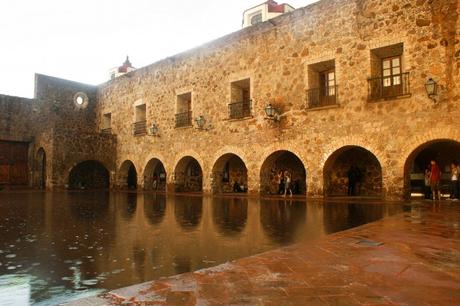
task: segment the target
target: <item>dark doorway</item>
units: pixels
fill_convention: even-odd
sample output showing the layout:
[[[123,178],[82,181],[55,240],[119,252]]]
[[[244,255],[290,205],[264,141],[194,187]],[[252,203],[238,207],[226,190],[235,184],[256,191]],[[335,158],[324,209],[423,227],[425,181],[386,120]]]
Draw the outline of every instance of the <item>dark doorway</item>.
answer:
[[[100,162],[96,161],[84,161],[75,166],[71,171],[69,175],[69,189],[105,189],[109,188],[109,172]]]
[[[433,140],[435,141],[428,142],[420,146],[410,154],[405,163],[405,198],[416,197],[424,197],[426,193],[430,193],[429,186],[425,186],[424,173],[431,160],[435,160],[439,166],[442,173],[441,182],[440,186],[442,195],[445,197],[450,197],[450,166],[453,160],[458,161],[460,154],[460,142],[449,140]]]
[[[261,194],[280,194],[280,188],[278,180],[279,173],[287,171],[291,177],[291,187],[294,194],[306,194],[306,171],[303,162],[293,153],[285,150],[272,153],[264,162],[261,169],[260,178]]]
[[[213,180],[212,183],[212,189],[213,193],[246,193],[248,188],[248,184],[247,169],[245,164],[241,158],[234,154],[229,153],[222,156],[217,160],[213,168],[212,173]]]
[[[45,189],[46,187],[46,154],[43,148],[41,148],[37,151],[36,158],[36,186],[41,189]]]
[[[0,141],[0,185],[28,185],[28,150],[29,144],[22,142]]]
[[[331,155],[326,162],[323,172],[324,180],[324,191],[326,196],[345,196],[349,195],[356,196],[370,196],[377,197],[382,195],[382,172],[380,163],[373,153],[361,147],[355,146],[347,146],[338,150]]]
[[[137,187],[137,172],[133,164],[129,167],[128,171],[127,182],[128,189],[136,189]]]
[[[202,192],[202,182],[203,176],[202,169],[200,165],[197,160],[190,156],[186,156],[180,160],[176,167],[175,172],[175,192]]]

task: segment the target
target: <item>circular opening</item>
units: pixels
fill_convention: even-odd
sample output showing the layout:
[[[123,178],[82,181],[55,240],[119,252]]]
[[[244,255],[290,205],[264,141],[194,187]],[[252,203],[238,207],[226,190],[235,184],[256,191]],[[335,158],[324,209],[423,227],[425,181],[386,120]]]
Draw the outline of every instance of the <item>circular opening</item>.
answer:
[[[81,92],[77,92],[74,96],[74,102],[77,107],[82,109],[87,107],[89,101],[88,97],[85,93]]]
[[[84,102],[84,98],[81,96],[77,96],[76,98],[76,102],[78,105],[82,105]]]

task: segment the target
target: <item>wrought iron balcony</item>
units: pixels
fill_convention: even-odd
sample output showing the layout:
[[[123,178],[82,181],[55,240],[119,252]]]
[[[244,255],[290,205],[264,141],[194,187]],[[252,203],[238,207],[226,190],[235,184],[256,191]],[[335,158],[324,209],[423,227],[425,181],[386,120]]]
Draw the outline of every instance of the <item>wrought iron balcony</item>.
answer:
[[[112,128],[103,128],[105,129],[101,129],[101,133],[104,134],[112,134]]]
[[[382,99],[386,99],[395,98],[403,96],[410,95],[410,85],[409,72],[398,74],[382,77],[375,77],[368,79],[368,101],[374,101]]]
[[[315,88],[307,90],[307,104],[308,108],[313,108],[329,106],[338,104],[338,85],[334,85],[336,86],[327,87]]]
[[[133,134],[137,136],[138,135],[145,135],[147,131],[146,126],[146,122],[145,120],[143,121],[135,122],[133,125]]]
[[[184,127],[192,126],[192,112],[190,111],[186,112],[180,113],[177,113],[175,116],[175,128]]]
[[[248,101],[238,102],[236,102],[228,104],[229,116],[230,119],[239,119],[252,116],[251,115],[252,102],[253,101],[249,100]]]

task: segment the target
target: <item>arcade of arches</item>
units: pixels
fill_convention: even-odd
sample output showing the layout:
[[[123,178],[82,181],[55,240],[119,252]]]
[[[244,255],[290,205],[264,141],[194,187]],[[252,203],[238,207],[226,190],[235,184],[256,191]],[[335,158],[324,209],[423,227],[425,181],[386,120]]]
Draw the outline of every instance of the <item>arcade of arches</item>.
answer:
[[[323,168],[323,187],[324,196],[346,196],[349,191],[349,174],[352,167],[358,170],[360,175],[353,195],[376,197],[384,196],[384,183],[381,162],[373,153],[365,148],[357,146],[344,146],[331,154],[327,159]],[[166,167],[162,160],[155,158],[151,159],[145,166],[143,170],[143,180],[139,181],[138,174],[135,164],[129,160],[124,161],[121,165],[116,176],[117,180],[115,186],[122,188],[136,189],[141,187],[146,190],[184,192],[202,192],[205,180],[203,169],[198,160],[190,156],[185,156],[172,168]],[[443,173],[441,185],[443,196],[449,196],[450,177],[449,172],[452,161],[460,159],[460,142],[446,139],[438,139],[421,144],[409,154],[404,164],[404,195],[407,199],[411,196],[422,196],[426,190],[424,182],[424,171],[431,160],[437,160]],[[293,192],[304,196],[307,192],[307,171],[303,161],[295,153],[285,150],[280,150],[269,155],[262,164],[259,172],[260,186],[258,191],[264,195],[274,195],[279,194],[279,184],[278,175],[282,170],[291,173]],[[226,153],[218,158],[209,170],[209,187],[211,192],[215,194],[241,192],[248,192],[249,183],[249,170],[241,157],[232,153]],[[108,188],[110,180],[109,171],[99,162],[89,160],[76,165],[70,172],[68,182],[70,188]],[[35,178],[36,186],[45,186],[46,176],[46,153],[41,147],[35,155]],[[168,177],[166,169],[174,169],[172,177]]]

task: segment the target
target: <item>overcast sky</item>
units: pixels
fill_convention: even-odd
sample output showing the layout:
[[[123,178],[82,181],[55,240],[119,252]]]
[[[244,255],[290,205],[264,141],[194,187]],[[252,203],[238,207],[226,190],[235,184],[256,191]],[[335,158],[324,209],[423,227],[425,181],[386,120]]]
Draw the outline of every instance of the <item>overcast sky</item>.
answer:
[[[28,97],[33,97],[34,77],[35,72],[95,85],[105,82],[109,77],[109,68],[121,65],[128,54],[135,68],[143,67],[164,58],[192,48],[240,29],[243,10],[264,2],[263,0],[196,0],[192,1],[180,0],[157,1],[153,0],[0,0],[0,60],[2,60],[0,78],[0,94]],[[317,1],[313,0],[289,0],[286,2],[297,8],[302,7]]]

